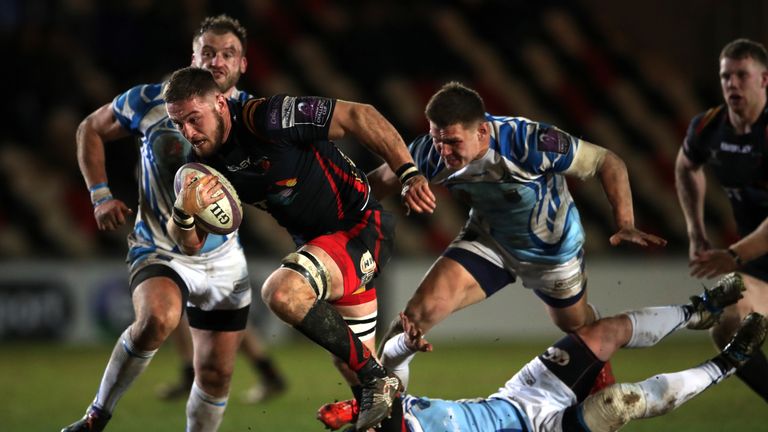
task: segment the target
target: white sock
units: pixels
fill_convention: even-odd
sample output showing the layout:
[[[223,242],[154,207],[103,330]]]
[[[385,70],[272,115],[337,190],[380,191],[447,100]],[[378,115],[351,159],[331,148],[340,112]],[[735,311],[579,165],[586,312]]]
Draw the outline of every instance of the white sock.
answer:
[[[186,432],[203,432],[216,431],[221,423],[227,404],[228,396],[218,397],[211,396],[198,387],[196,381],[192,387],[186,408],[187,420],[187,427]]]
[[[130,336],[130,327],[125,330],[116,343],[105,371],[97,394],[94,402],[95,406],[109,413],[113,412],[115,406],[124,393],[138,376],[143,372],[157,351],[140,351],[135,348]]]
[[[403,386],[407,388],[409,380],[409,364],[414,357],[416,352],[407,347],[405,343],[406,337],[404,333],[400,333],[385,342],[381,358],[382,365],[387,369],[394,373],[400,380]]]
[[[648,347],[654,345],[669,334],[685,326],[690,315],[685,306],[675,305],[673,306],[651,307],[625,312],[623,313],[628,316],[632,324],[632,336],[625,347],[630,348]]]
[[[658,375],[636,384],[644,391],[646,402],[646,412],[641,418],[655,417],[670,412],[711,386],[718,383],[734,373],[735,369],[731,369],[725,372],[712,361],[707,361],[699,366],[679,372]]]

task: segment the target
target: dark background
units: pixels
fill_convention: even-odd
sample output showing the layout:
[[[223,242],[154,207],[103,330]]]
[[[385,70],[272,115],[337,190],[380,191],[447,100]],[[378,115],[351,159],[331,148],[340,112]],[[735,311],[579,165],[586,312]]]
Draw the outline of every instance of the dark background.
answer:
[[[3,124],[0,143],[0,256],[7,259],[123,256],[128,225],[120,232],[100,233],[95,229],[89,197],[76,164],[74,135],[78,124],[86,115],[135,84],[160,81],[171,71],[190,64],[192,34],[205,16],[225,12],[239,19],[249,31],[248,70],[238,87],[257,95],[280,93],[322,95],[374,104],[398,128],[406,142],[427,129],[422,109],[428,97],[445,81],[457,79],[477,89],[484,96],[489,112],[499,115],[519,115],[557,125],[568,132],[616,151],[628,163],[638,226],[670,240],[667,249],[646,251],[621,246],[621,253],[683,253],[687,248],[685,226],[674,191],[673,161],[691,116],[720,102],[717,58],[722,45],[737,37],[748,37],[768,44],[768,5],[761,1],[728,1],[706,0],[619,2],[599,0],[525,2],[521,1],[222,1],[190,0],[153,1],[39,0],[1,0],[0,31],[3,49]],[[441,191],[439,211],[434,216],[402,218],[398,230],[399,255],[436,254],[453,237],[463,221],[463,210]],[[610,210],[597,180],[570,183],[585,226],[588,252],[598,254],[610,251],[607,240],[614,228]],[[109,182],[115,195],[135,206],[137,141],[129,139],[107,145]],[[271,254],[291,249],[287,238],[264,213],[249,211],[241,231],[247,254]],[[736,239],[728,204],[715,183],[710,184],[706,212],[713,242],[721,245]],[[379,161],[349,142],[344,148],[364,168],[373,168]]]

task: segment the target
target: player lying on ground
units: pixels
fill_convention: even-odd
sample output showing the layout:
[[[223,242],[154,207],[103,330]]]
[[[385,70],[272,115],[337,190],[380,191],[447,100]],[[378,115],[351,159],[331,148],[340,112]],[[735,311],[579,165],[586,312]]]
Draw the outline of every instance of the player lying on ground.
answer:
[[[745,318],[734,337],[721,353],[698,366],[683,371],[658,375],[641,382],[614,384],[590,396],[589,391],[598,372],[617,350],[623,347],[638,348],[653,346],[666,336],[683,327],[699,329],[711,326],[717,321],[724,307],[737,302],[744,288],[742,279],[736,274],[728,274],[712,289],[691,298],[691,304],[642,308],[599,320],[568,334],[526,365],[497,392],[485,398],[453,401],[407,395],[403,397],[404,430],[418,432],[451,430],[462,431],[585,431],[598,432],[618,430],[630,420],[658,416],[671,411],[711,386],[730,376],[761,347],[768,328],[768,324],[762,315],[755,313]],[[404,332],[386,341],[382,359],[383,365],[400,377],[404,385],[408,384],[410,362],[417,351],[430,351],[432,346],[422,337],[423,333],[401,314]],[[329,404],[320,409],[318,417],[334,408],[337,404]]]

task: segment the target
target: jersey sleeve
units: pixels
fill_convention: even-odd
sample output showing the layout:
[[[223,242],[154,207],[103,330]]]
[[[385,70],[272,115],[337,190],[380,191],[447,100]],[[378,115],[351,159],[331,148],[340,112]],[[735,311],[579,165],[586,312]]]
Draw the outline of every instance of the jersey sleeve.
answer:
[[[694,163],[698,165],[705,163],[709,159],[710,155],[709,149],[707,148],[705,140],[702,139],[702,133],[705,126],[711,121],[714,116],[713,109],[694,117],[688,127],[683,143],[682,150],[686,157]]]
[[[246,125],[253,131],[264,129],[270,135],[296,142],[307,142],[321,140],[327,140],[336,100],[322,97],[302,96],[298,97],[283,95],[277,95],[269,98],[253,109],[248,109],[248,104],[253,102],[247,103],[244,112]]]
[[[166,117],[165,108],[152,110],[159,105],[163,105],[164,101],[161,96],[162,88],[162,84],[150,84],[148,85],[138,85],[115,97],[112,103],[112,108],[116,118],[122,127],[134,134],[142,134],[149,126]]]
[[[510,133],[503,136],[498,144],[500,152],[506,157],[511,157],[531,173],[540,174],[551,172],[561,173],[567,170],[571,165],[579,145],[579,138],[573,136],[552,125],[526,120],[519,120],[515,129]]]
[[[419,136],[409,144],[409,151],[414,160],[415,165],[418,169],[428,180],[432,180],[444,167],[440,159],[439,154],[434,148],[432,136],[428,134],[424,134]]]

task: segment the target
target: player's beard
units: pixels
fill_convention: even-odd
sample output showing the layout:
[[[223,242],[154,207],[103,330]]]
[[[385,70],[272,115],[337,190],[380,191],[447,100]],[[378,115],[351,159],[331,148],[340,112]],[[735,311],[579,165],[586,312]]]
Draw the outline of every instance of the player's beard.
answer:
[[[224,124],[223,115],[215,111],[216,121],[216,128],[214,132],[215,140],[214,139],[215,148],[219,147],[223,143],[224,139]]]
[[[225,80],[220,84],[217,83],[219,88],[219,92],[225,93],[232,88],[236,86],[240,78],[241,74],[240,74],[239,70],[227,75]]]

